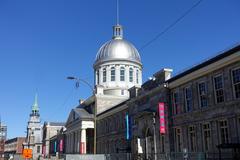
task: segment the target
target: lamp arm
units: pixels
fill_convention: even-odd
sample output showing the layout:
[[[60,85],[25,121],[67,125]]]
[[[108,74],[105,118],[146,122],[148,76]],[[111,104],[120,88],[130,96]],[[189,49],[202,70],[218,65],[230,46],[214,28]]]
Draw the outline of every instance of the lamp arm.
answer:
[[[90,83],[83,79],[78,78],[77,81],[80,82],[80,81],[84,83],[89,87],[90,87],[90,88],[94,94],[94,89]]]

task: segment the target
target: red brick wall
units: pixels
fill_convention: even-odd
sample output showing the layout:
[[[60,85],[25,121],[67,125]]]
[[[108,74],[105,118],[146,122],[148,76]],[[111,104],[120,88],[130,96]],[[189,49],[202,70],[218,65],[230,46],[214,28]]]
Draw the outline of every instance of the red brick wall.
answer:
[[[25,142],[25,138],[18,138],[17,147],[16,153],[19,154],[23,153],[22,152],[23,146],[22,144]]]
[[[2,157],[4,153],[4,144],[5,144],[4,140],[1,140],[0,143],[0,160],[2,160]]]

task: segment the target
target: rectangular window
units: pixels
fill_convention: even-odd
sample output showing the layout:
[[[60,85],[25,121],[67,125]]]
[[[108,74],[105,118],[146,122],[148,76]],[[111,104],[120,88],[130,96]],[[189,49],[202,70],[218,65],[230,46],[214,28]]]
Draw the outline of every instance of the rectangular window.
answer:
[[[99,73],[99,69],[97,72],[97,84],[99,84],[100,80]]]
[[[224,121],[219,121],[220,135],[220,140],[221,144],[229,143],[228,142],[228,137],[229,139],[228,134],[228,125],[226,120],[222,120]]]
[[[217,75],[219,76],[214,77],[214,87],[215,91],[216,103],[219,103],[224,102],[224,91],[223,80],[223,76],[221,75]]]
[[[40,146],[37,146],[37,153],[40,153]]]
[[[240,68],[233,70],[232,73],[232,77],[233,87],[235,98],[240,98]]]
[[[185,88],[185,111],[187,112],[192,111],[193,106],[192,99],[192,91],[190,87],[186,87],[188,88]]]
[[[181,129],[179,128],[175,128],[175,151],[177,152],[181,152],[181,144],[182,146],[181,141]]]
[[[115,68],[113,67],[111,67],[111,81],[115,81]]]
[[[103,72],[103,82],[106,82],[106,73],[107,75],[106,70],[104,67]]]
[[[164,135],[160,135],[161,147],[161,152],[164,153],[165,151],[165,139]]]
[[[133,69],[131,67],[129,70],[129,82],[133,82]]]
[[[174,92],[173,95],[173,114],[179,114],[180,112],[180,100],[179,93],[178,92]]]
[[[207,107],[208,103],[207,96],[207,89],[206,82],[203,82],[198,84],[199,97],[200,107]]]
[[[205,151],[209,151],[210,147],[211,134],[210,131],[210,125],[211,124],[207,123],[202,125],[203,134],[203,138],[204,144],[203,142],[204,148]]]
[[[125,71],[126,70],[122,69],[120,71],[120,81],[125,81]]]
[[[139,71],[137,69],[136,74],[136,82],[138,85],[139,81]]]
[[[192,152],[196,151],[196,136],[195,127],[194,126],[190,126],[188,130],[189,132],[189,148],[191,152],[192,150]]]

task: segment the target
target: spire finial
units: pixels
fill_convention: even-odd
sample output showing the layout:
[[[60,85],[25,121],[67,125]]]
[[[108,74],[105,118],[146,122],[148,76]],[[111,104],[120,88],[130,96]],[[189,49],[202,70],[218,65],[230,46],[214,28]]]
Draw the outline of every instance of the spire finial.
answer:
[[[119,25],[119,0],[117,0],[117,25]]]
[[[32,110],[34,112],[38,112],[39,111],[38,104],[38,96],[36,92],[35,96],[34,105],[33,103]]]
[[[122,39],[123,37],[123,31],[122,27],[119,23],[119,0],[116,0],[117,4],[117,23],[113,28],[113,39]]]

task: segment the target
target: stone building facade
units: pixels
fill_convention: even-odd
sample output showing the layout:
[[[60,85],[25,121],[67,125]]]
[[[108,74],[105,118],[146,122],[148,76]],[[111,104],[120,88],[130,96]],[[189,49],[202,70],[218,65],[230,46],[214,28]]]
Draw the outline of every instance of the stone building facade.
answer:
[[[125,114],[127,113],[127,104],[128,103],[124,102],[117,105],[110,109],[97,115],[97,153],[104,154],[114,153],[123,152],[127,152],[129,145],[127,139],[126,141],[125,130],[126,126],[124,118],[125,118]]]
[[[32,105],[32,109],[27,126],[27,131],[26,140],[23,144],[23,148],[26,149],[32,149],[33,157],[34,160],[40,158],[38,157],[42,156],[42,125],[41,123],[39,110],[37,96],[36,94],[34,104]]]
[[[66,152],[66,139],[65,134],[66,128],[62,128],[57,134],[49,139],[49,153],[51,156],[51,158],[56,157],[60,159],[64,157],[64,155]]]
[[[96,149],[96,153],[108,154],[131,153],[132,158],[152,159],[169,158],[180,159],[184,156],[194,158],[203,156],[208,157],[219,158],[218,153],[224,148],[228,148],[222,152],[235,153],[229,156],[238,156],[236,152],[239,150],[239,122],[240,72],[240,47],[239,45],[183,72],[175,76],[171,77],[172,70],[165,68],[155,73],[151,79],[142,84],[142,65],[140,56],[137,49],[129,42],[123,39],[123,30],[121,25],[118,24],[114,27],[113,38],[102,46],[97,53],[96,59],[93,65],[94,70],[95,88],[93,89],[93,95],[83,102],[70,112],[66,126],[66,153],[86,153],[85,129],[95,129],[93,137],[95,138],[93,144]],[[83,122],[87,120],[90,125],[84,128]],[[127,159],[123,155],[122,159]],[[229,151],[233,148],[233,152]]]
[[[66,123],[60,122],[45,122],[43,126],[43,133],[42,148],[42,152],[44,157],[50,157],[49,151],[50,149],[50,137],[51,139],[54,135],[55,136],[64,128],[65,124]]]
[[[231,49],[180,74],[167,81],[171,99],[171,109],[170,130],[172,134],[173,140],[170,147],[172,151],[178,152],[182,152],[184,148],[191,152],[206,152],[208,157],[214,157],[213,153],[219,153],[219,148],[215,147],[222,144],[228,144],[229,148],[233,147],[233,144],[239,144],[240,142],[239,122],[240,110],[240,45]],[[222,150],[223,154],[230,151],[227,149]]]
[[[171,157],[178,159],[183,159],[183,152],[186,152],[185,156],[192,158],[202,157],[209,158],[219,158],[219,156],[231,158],[239,157],[239,151],[240,135],[239,128],[240,120],[239,116],[240,112],[240,47],[239,45],[222,53],[171,78],[172,69],[164,69],[154,74],[152,79],[144,83],[140,88],[134,87],[129,90],[130,96],[128,100],[105,111],[97,115],[97,142],[98,153],[110,153],[131,152],[133,157],[137,156],[143,158],[155,159]],[[160,125],[161,125],[158,107],[159,103],[163,103],[164,107],[165,129],[164,133],[160,133]],[[126,121],[126,113],[131,117],[131,138],[127,141],[126,134],[127,130]]]
[[[66,142],[65,143],[66,148],[65,151],[66,154],[89,154],[93,153],[93,133],[94,125],[93,114],[91,114],[86,110],[84,109],[83,104],[80,104],[79,106],[73,109],[72,110],[69,115],[68,119],[65,126],[66,126],[65,137]]]
[[[2,160],[4,157],[4,145],[7,138],[7,126],[2,123],[1,118],[0,121],[0,160]]]
[[[7,158],[14,157],[12,158],[18,159],[18,156],[19,158],[22,154],[22,152],[23,146],[22,148],[24,141],[25,143],[25,137],[18,137],[10,139],[5,142],[4,151],[4,157]]]
[[[122,159],[126,159],[128,155],[121,155],[124,153],[131,153],[133,157],[139,156],[142,158],[152,158],[156,155],[156,159],[158,158],[156,153],[160,153],[169,152],[169,137],[164,135],[160,135],[159,128],[158,110],[158,106],[159,102],[164,102],[162,103],[168,104],[169,100],[169,92],[164,82],[171,77],[172,69],[163,69],[154,75],[156,77],[154,81],[151,80],[144,83],[141,88],[137,87],[132,87],[129,91],[130,95],[130,99],[102,113],[97,115],[97,148],[98,153],[105,153],[118,154]],[[129,115],[131,123],[129,127],[130,131],[130,136],[128,140],[127,135],[127,130],[126,115]],[[170,130],[166,130],[166,134],[168,134]],[[166,119],[168,114],[166,109]],[[166,121],[166,125],[168,125],[168,121]]]
[[[87,143],[85,139],[86,133],[82,133],[88,129],[89,131],[87,135],[91,135],[91,129],[95,128],[94,133],[92,136],[94,139],[93,143],[94,149],[94,153],[98,153],[96,143],[102,143],[97,141],[96,134],[101,133],[96,130],[97,115],[104,113],[113,107],[121,105],[126,102],[125,101],[129,99],[130,94],[128,89],[135,86],[140,87],[142,83],[142,65],[140,56],[135,46],[123,38],[123,29],[121,25],[118,24],[113,27],[113,35],[112,39],[108,41],[100,47],[93,65],[95,78],[95,87],[93,90],[93,95],[84,101],[69,114],[68,120],[66,124],[66,139],[67,137],[66,146],[66,153],[90,153],[86,151],[87,146],[85,146]],[[119,146],[125,145],[127,143],[122,135]],[[113,148],[106,147],[103,153],[110,153]],[[118,141],[116,139],[109,141],[105,144],[111,143],[113,144]],[[85,129],[83,123],[87,121],[90,124]],[[124,150],[124,147],[114,147],[114,149],[120,150]],[[121,129],[124,130],[124,121],[121,121],[122,125]],[[73,118],[75,112],[78,118]],[[80,139],[85,141],[82,141],[79,145],[78,143]],[[92,137],[90,136],[86,139],[90,139]],[[81,111],[81,114],[77,113],[79,111]],[[124,114],[120,115],[121,116],[125,116]],[[115,125],[113,122],[111,125]],[[75,144],[74,139],[76,142]]]

